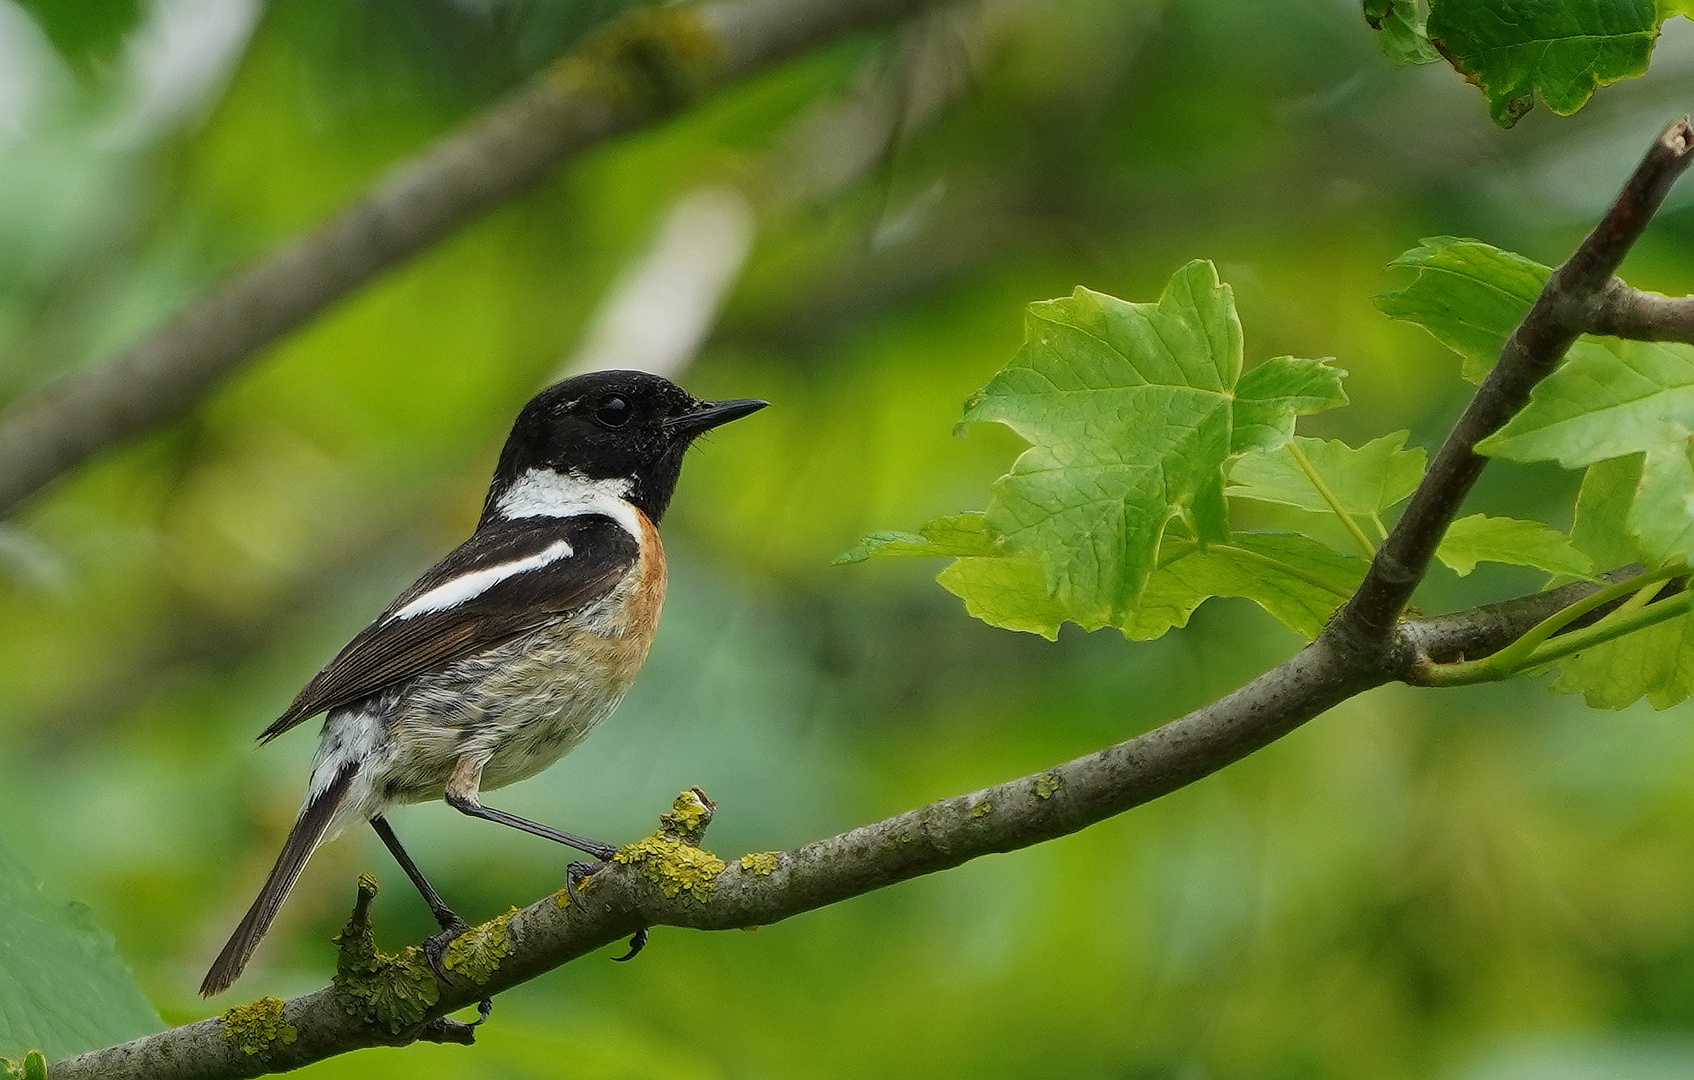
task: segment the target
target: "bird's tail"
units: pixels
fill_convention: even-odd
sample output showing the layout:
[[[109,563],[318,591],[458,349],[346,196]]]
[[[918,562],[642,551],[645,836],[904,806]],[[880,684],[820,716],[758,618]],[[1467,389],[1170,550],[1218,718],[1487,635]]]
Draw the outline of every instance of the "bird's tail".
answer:
[[[199,992],[208,998],[227,989],[240,975],[314,851],[324,837],[357,771],[357,763],[343,767],[328,786],[309,800],[303,808],[259,894],[205,977]]]

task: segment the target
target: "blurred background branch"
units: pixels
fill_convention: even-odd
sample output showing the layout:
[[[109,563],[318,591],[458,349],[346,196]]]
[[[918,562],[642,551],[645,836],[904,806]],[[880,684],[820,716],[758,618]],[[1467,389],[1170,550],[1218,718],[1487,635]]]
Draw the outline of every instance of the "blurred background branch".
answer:
[[[637,10],[601,28],[581,50],[562,58],[523,88],[411,161],[401,164],[338,215],[188,306],[180,315],[106,364],[61,379],[9,407],[0,418],[0,514],[89,456],[180,416],[239,364],[382,272],[443,238],[485,210],[532,187],[560,163],[590,146],[672,113],[700,93],[840,35],[923,9],[929,0],[866,0],[821,4],[795,0],[721,0],[693,6]]]

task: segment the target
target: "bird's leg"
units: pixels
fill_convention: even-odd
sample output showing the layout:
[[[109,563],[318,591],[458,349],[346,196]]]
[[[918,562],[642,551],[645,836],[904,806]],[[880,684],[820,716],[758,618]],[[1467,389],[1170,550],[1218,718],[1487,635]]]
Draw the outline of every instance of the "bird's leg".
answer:
[[[445,953],[451,942],[469,929],[469,925],[446,904],[402,846],[393,830],[384,817],[378,815],[370,818],[370,824],[425,901],[441,928],[440,932],[425,941],[422,948],[426,960],[437,977],[444,982],[452,982],[445,966]],[[479,1004],[479,1019],[469,1026],[476,1026],[486,1020],[492,1008],[492,1000],[485,998]]]
[[[480,780],[484,760],[468,756],[461,759],[446,787],[445,798],[449,805],[467,815],[502,824],[560,843],[593,856],[603,864],[611,859],[619,850],[611,845],[591,840],[482,805],[480,801]],[[578,903],[576,885],[599,866],[575,862],[567,866],[566,889],[572,903]],[[644,927],[632,937],[627,954],[613,959],[623,961],[633,959],[646,945],[648,932]]]
[[[577,849],[604,862],[617,853],[617,847],[570,833],[483,805],[480,800],[479,791],[483,760],[468,756],[461,759],[446,787],[445,799],[450,806],[464,814],[511,827]]]

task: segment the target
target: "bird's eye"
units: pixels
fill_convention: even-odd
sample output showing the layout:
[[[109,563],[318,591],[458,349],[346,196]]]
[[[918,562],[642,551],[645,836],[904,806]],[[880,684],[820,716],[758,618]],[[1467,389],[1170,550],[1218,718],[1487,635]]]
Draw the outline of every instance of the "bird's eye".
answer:
[[[631,406],[625,397],[611,393],[599,401],[595,408],[595,418],[601,423],[609,427],[621,427],[628,421],[632,413]]]

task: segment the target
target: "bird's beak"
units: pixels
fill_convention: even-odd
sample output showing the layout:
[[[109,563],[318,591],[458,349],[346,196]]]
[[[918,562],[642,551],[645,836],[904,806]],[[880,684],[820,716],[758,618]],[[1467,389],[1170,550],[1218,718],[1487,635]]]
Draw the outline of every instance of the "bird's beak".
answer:
[[[671,433],[686,435],[691,437],[748,415],[766,407],[770,403],[757,399],[736,399],[724,401],[705,403],[688,413],[670,419],[664,424]]]

